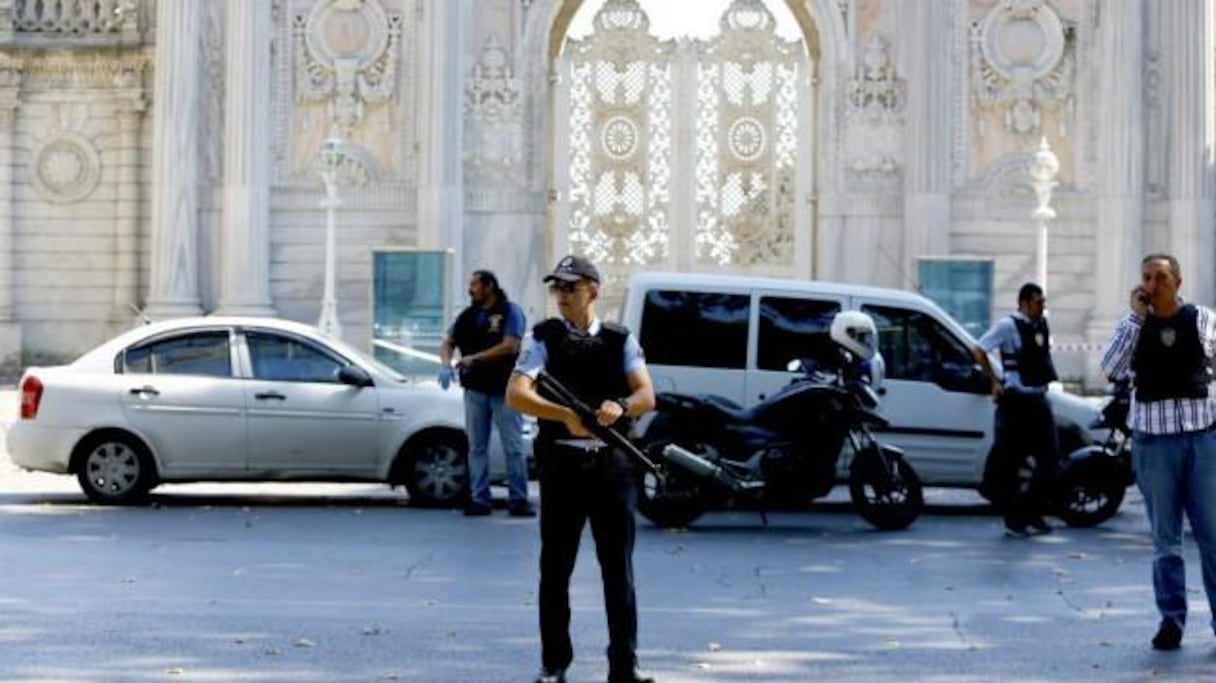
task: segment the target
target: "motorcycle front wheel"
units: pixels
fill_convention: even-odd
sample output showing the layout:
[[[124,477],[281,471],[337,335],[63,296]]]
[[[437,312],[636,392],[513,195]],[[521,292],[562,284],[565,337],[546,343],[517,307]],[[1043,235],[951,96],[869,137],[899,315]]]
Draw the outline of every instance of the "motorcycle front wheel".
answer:
[[[901,458],[890,458],[885,466],[872,455],[871,461],[854,467],[850,473],[849,486],[852,501],[861,516],[868,522],[880,530],[905,530],[919,517],[924,505],[923,488],[918,476],[910,465]]]
[[[663,528],[677,528],[687,526],[703,515],[709,505],[704,493],[690,474],[667,467],[661,473],[641,468],[637,475],[637,508],[639,513],[656,526]],[[649,444],[645,450],[661,463],[662,449],[672,441],[661,440]],[[679,444],[695,452],[704,454],[705,446],[691,446],[687,444]]]
[[[1074,527],[1093,527],[1113,517],[1117,512],[1123,501],[1128,483],[1128,474],[1116,458],[1103,454],[1064,464],[1058,476],[1055,493],[1056,515],[1067,524]]]

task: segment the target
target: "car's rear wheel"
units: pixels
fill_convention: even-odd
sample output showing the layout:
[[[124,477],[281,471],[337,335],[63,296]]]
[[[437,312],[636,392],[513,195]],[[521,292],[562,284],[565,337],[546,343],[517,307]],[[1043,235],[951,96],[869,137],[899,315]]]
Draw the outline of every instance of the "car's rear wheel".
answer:
[[[144,444],[133,436],[117,432],[107,432],[90,438],[79,445],[76,473],[79,484],[88,498],[95,503],[110,505],[122,505],[142,502],[156,481],[155,467],[150,454]]]
[[[451,507],[461,504],[467,497],[469,481],[469,470],[467,460],[467,447],[463,439],[456,435],[433,434],[424,437],[408,446],[403,469],[398,476],[407,489],[412,505],[429,507]]]

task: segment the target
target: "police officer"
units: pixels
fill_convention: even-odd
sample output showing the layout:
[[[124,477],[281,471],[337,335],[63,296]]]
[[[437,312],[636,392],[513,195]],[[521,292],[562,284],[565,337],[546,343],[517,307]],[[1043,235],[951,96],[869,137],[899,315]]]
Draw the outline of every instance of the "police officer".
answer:
[[[1023,538],[1033,533],[1049,533],[1052,529],[1042,517],[1047,510],[1048,491],[1058,462],[1058,440],[1053,415],[1046,395],[1048,384],[1058,378],[1050,353],[1050,334],[1044,311],[1046,301],[1041,286],[1029,282],[1019,289],[1017,311],[997,321],[981,338],[972,353],[989,378],[993,397],[997,404],[995,419],[995,440],[992,457],[996,501],[1003,511],[1006,536]],[[1023,490],[1018,472],[1026,455],[1035,455],[1036,464],[1029,486]],[[999,349],[1003,371],[1003,380],[996,377],[987,354]]]
[[[1130,366],[1134,388],[1128,420],[1132,433],[1132,459],[1137,483],[1142,491],[1154,541],[1153,584],[1161,621],[1151,643],[1155,650],[1178,650],[1187,613],[1182,517],[1185,509],[1199,550],[1203,582],[1212,616],[1211,627],[1216,630],[1216,397],[1212,392],[1211,364],[1216,355],[1216,312],[1183,301],[1178,293],[1182,280],[1177,258],[1167,254],[1150,254],[1141,261],[1141,283],[1131,291],[1128,314],[1118,323],[1100,366],[1108,378],[1120,377]]]
[[[489,482],[488,450],[492,421],[497,426],[506,461],[509,493],[509,515],[532,518],[536,514],[528,500],[527,461],[522,439],[522,418],[519,413],[505,404],[505,392],[517,355],[526,324],[522,309],[508,298],[492,271],[478,270],[472,273],[468,287],[470,304],[454,321],[440,347],[440,384],[446,390],[453,379],[452,358],[455,350],[459,351],[459,380],[464,389],[466,424],[469,440],[470,498],[464,514],[472,516],[487,516],[492,510]]]
[[[539,419],[539,434],[534,444],[540,476],[541,501],[540,520],[541,542],[539,601],[542,662],[538,683],[561,683],[574,656],[569,633],[569,585],[584,524],[589,521],[602,576],[609,633],[609,683],[637,683],[652,681],[636,673],[637,616],[632,563],[635,529],[636,490],[627,456],[593,439],[574,411],[556,402],[535,384],[542,368],[595,409],[598,424],[627,430],[631,419],[653,409],[656,398],[638,341],[625,327],[599,320],[593,307],[599,295],[600,276],[594,265],[584,257],[566,256],[546,278],[560,314],[536,326],[526,343],[506,393],[510,405]]]

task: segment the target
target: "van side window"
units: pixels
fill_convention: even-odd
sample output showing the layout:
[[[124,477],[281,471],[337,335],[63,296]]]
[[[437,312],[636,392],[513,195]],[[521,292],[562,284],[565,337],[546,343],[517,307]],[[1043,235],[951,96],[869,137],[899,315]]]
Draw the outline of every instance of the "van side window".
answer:
[[[747,341],[751,298],[745,294],[734,294],[656,290],[647,292],[641,319],[639,339],[649,364],[735,369],[744,369],[746,363]]]
[[[974,362],[969,351],[939,323],[923,313],[892,307],[865,305],[862,310],[872,316],[878,329],[879,347],[885,361],[887,378],[914,381],[937,381],[936,369],[945,364],[954,364],[966,367]]]
[[[841,310],[841,305],[837,302],[796,298],[766,297],[760,299],[757,367],[762,370],[773,370],[786,371],[789,361],[804,359],[831,361],[834,346],[828,334],[833,317]]]

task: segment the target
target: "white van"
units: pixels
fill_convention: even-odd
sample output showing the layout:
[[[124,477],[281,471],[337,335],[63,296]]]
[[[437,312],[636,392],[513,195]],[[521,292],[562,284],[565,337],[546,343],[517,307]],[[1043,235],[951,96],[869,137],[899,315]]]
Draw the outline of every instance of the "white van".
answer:
[[[900,447],[926,485],[982,488],[993,437],[994,406],[988,381],[970,353],[977,341],[957,322],[928,298],[906,291],[837,283],[697,274],[643,273],[632,276],[624,298],[620,318],[640,339],[657,392],[719,395],[749,408],[795,377],[787,368],[791,360],[814,356],[830,343],[826,332],[835,313],[853,308],[868,313],[878,326],[880,348],[887,369],[880,411],[892,426],[878,435],[883,442]],[[1048,392],[1059,429],[1061,455],[1105,437],[1087,429],[1100,410],[1097,402],[1066,393],[1057,386]]]

